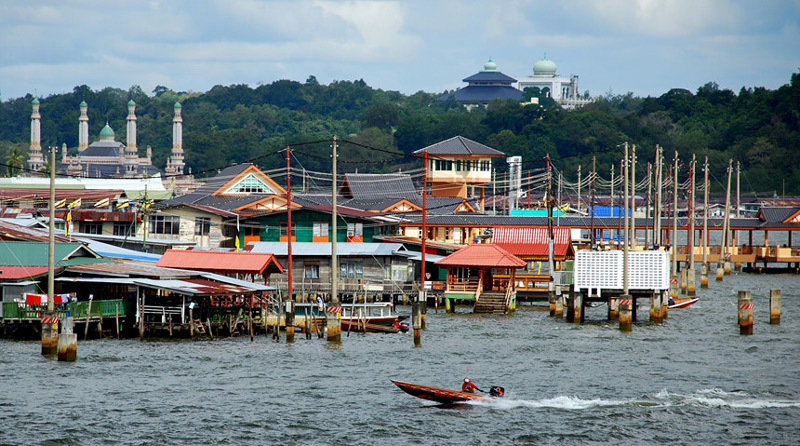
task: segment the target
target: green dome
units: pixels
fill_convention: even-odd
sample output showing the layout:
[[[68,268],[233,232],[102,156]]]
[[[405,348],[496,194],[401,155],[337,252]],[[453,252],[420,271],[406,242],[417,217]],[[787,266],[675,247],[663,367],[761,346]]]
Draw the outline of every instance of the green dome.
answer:
[[[112,140],[115,136],[115,134],[111,127],[107,124],[106,124],[101,131],[99,135],[101,139],[106,138],[112,138]]]
[[[497,66],[493,61],[491,58],[484,64],[484,71],[496,71],[497,67]]]
[[[83,101],[78,105],[81,107],[86,107],[88,106],[86,102],[84,101]]]
[[[38,99],[34,98],[32,101],[33,106],[34,105],[38,105],[39,103]]]
[[[127,106],[128,105],[129,107],[134,106],[136,105],[134,101],[132,99],[128,102]]]
[[[181,104],[178,102],[177,101],[174,105],[175,110],[176,109],[178,109],[182,108]]]

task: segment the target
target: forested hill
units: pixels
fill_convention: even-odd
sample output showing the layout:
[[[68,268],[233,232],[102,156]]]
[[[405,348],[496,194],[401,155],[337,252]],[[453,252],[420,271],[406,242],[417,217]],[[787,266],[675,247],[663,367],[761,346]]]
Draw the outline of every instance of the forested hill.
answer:
[[[42,146],[67,144],[71,151],[77,151],[79,103],[85,100],[89,105],[90,141],[94,141],[107,121],[115,131],[118,141],[125,142],[126,103],[132,99],[137,105],[139,150],[152,146],[155,166],[163,168],[171,149],[173,108],[176,100],[182,103],[186,162],[193,172],[206,172],[234,163],[255,159],[265,170],[283,166],[282,158],[275,153],[291,143],[327,139],[333,136],[380,150],[371,150],[355,144],[343,144],[339,156],[343,171],[386,172],[420,166],[420,161],[396,153],[408,153],[457,134],[481,142],[508,154],[523,156],[524,169],[541,167],[540,161],[547,153],[567,175],[575,175],[579,164],[585,173],[590,169],[592,156],[596,156],[599,174],[607,178],[611,164],[618,163],[622,142],[636,143],[641,165],[652,158],[655,145],[662,145],[669,160],[676,149],[684,163],[696,153],[701,161],[708,155],[713,177],[724,178],[728,157],[742,163],[742,192],[800,194],[800,73],[792,73],[788,84],[776,90],[746,87],[737,92],[719,88],[713,81],[694,90],[673,89],[658,97],[639,98],[629,94],[596,98],[596,102],[575,111],[562,110],[547,99],[540,100],[544,107],[499,101],[471,112],[453,102],[437,102],[438,94],[419,92],[411,95],[371,88],[362,81],[339,81],[323,86],[311,75],[304,83],[282,80],[252,88],[246,85],[216,86],[206,93],[178,92],[160,86],[148,94],[136,85],[127,90],[109,87],[95,92],[87,86],[76,87],[73,92],[41,98]],[[30,138],[31,95],[0,102],[0,156],[5,164],[15,145],[26,153]],[[295,154],[305,169],[330,171],[329,143],[297,147]]]

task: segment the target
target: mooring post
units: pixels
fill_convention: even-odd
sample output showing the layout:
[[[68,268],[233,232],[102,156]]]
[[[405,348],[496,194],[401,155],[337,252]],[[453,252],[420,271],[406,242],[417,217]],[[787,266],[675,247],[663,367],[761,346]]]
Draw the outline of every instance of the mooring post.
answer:
[[[412,302],[412,325],[414,341],[414,346],[418,348],[421,344],[421,306],[419,300]]]
[[[770,289],[770,324],[776,325],[780,325],[780,319],[781,307],[780,303],[781,297],[781,290],[777,289]]]
[[[72,317],[65,317],[61,322],[61,333],[58,337],[57,350],[58,348],[57,356],[59,361],[75,361],[77,357],[77,335],[73,331],[73,327],[74,321]]]
[[[554,309],[554,317],[559,319],[563,319],[564,307],[564,303],[563,294],[560,293],[555,296],[554,303],[555,308]]]
[[[570,323],[574,323],[575,319],[574,291],[570,290],[567,295],[566,305],[567,311],[566,318],[566,322]]]
[[[115,304],[115,316],[116,336],[119,341],[120,335],[119,312],[119,303]]]
[[[420,301],[421,308],[420,312],[421,314],[420,318],[421,322],[421,329],[424,330],[426,329],[426,324],[427,302],[427,292],[425,292],[424,297],[424,299]]]
[[[619,327],[620,331],[627,332],[632,331],[632,324],[633,302],[632,296],[628,294],[620,295],[619,306]]]
[[[555,316],[556,314],[556,302],[557,296],[556,291],[548,291],[549,313],[550,316]]]
[[[688,277],[687,279],[688,272],[687,268],[683,268],[680,272],[680,293],[682,294],[686,294],[687,290]]]
[[[578,292],[574,294],[573,302],[574,306],[574,324],[581,324],[584,322],[583,299],[582,293]]]
[[[679,290],[678,275],[674,273],[670,279],[669,294],[669,296],[674,299],[677,299],[679,295]]]
[[[608,321],[614,321],[619,319],[619,297],[613,296],[608,298]]]
[[[189,323],[190,335],[190,339],[193,338],[194,334],[194,325],[193,312],[194,302],[191,302],[189,306]]]
[[[661,293],[656,291],[651,294],[650,301],[650,318],[651,322],[657,323],[661,323],[663,321],[662,300]]]
[[[86,340],[88,336],[88,330],[91,317],[92,304],[93,300],[93,295],[91,294],[90,293],[89,298],[87,312],[86,319],[86,323],[84,329],[84,340]]]
[[[740,334],[745,335],[753,335],[753,313],[754,305],[752,299],[750,290],[740,290],[738,293],[738,318],[740,329]]]
[[[667,292],[661,291],[660,293],[662,305],[661,303],[662,319],[662,321],[667,319],[668,318],[669,306],[669,300],[670,298]]]
[[[701,270],[700,277],[700,284],[701,288],[708,288],[708,276],[709,266],[707,263],[703,263],[702,262],[700,272]]]
[[[286,322],[286,343],[294,343],[295,339],[295,325],[294,321],[295,317],[295,308],[294,301],[290,296],[289,300],[285,302],[286,308],[286,314],[285,318]]]
[[[694,268],[686,269],[687,291],[688,296],[696,296],[696,271]]]
[[[723,262],[720,260],[717,265],[715,273],[715,278],[717,282],[721,282],[723,281],[724,271]]]
[[[326,313],[326,324],[327,338],[328,342],[333,343],[341,343],[341,321],[340,319],[341,313],[337,312]]]

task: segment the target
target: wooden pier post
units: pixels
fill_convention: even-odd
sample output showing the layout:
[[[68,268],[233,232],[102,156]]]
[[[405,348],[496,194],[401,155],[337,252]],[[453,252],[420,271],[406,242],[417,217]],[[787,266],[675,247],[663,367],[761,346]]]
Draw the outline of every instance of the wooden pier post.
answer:
[[[708,263],[703,263],[702,265],[701,263],[700,276],[700,287],[705,289],[709,287],[708,280],[708,275],[709,267]]]
[[[426,325],[427,303],[427,292],[425,292],[424,297],[424,299],[420,301],[421,308],[420,313],[421,313],[420,317],[421,323],[421,329],[424,330],[426,329]]]
[[[59,361],[67,361],[71,362],[76,360],[77,356],[77,335],[73,331],[73,327],[74,321],[72,317],[65,317],[61,322],[61,333],[58,337],[57,350],[57,356]]]
[[[194,329],[193,308],[194,306],[193,303],[189,305],[189,323],[190,335],[190,339],[193,338],[194,334]]]
[[[632,331],[632,323],[633,303],[632,296],[628,294],[620,295],[619,306],[619,327],[620,331],[627,332]]]
[[[574,324],[582,324],[584,321],[583,294],[579,292],[574,294],[573,302],[574,306]]]
[[[619,319],[619,297],[609,297],[608,302],[608,321],[614,321]]]
[[[285,304],[286,306],[286,313],[285,317],[286,323],[286,343],[294,343],[295,339],[295,325],[294,321],[295,317],[295,307],[294,300],[290,298]]]
[[[564,307],[563,293],[555,296],[554,303],[555,308],[554,311],[554,317],[559,319],[563,319]]]
[[[556,302],[557,296],[555,292],[556,291],[548,291],[549,313],[549,315],[554,317],[556,314]]]
[[[566,322],[570,323],[574,323],[575,319],[574,291],[570,290],[567,296],[566,305],[567,311],[566,318]]]
[[[86,323],[84,329],[84,340],[86,340],[88,336],[88,332],[89,324],[91,317],[91,312],[93,299],[93,295],[91,294],[90,293],[89,298],[87,312],[86,319]]]
[[[412,319],[413,339],[415,348],[421,346],[421,305],[419,301],[414,301],[412,304]]]
[[[781,297],[781,290],[777,289],[770,289],[770,324],[775,325],[779,325],[780,323],[781,303],[780,305]]]
[[[687,291],[688,296],[696,296],[696,269],[691,268],[687,270],[686,269]]]
[[[331,343],[341,343],[341,324],[340,315],[337,311],[336,313],[327,313],[326,316],[327,340]]]
[[[740,334],[745,335],[753,335],[753,313],[754,305],[752,299],[750,290],[740,290],[738,293],[738,318],[740,329]]]
[[[116,332],[116,336],[119,341],[120,337],[120,333],[119,314],[119,303],[115,304],[115,320]]]

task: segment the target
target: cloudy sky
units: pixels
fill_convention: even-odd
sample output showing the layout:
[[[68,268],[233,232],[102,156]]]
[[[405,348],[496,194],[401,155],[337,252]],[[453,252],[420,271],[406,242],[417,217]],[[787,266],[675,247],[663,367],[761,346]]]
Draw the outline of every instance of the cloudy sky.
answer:
[[[775,89],[788,82],[792,73],[800,70],[800,0],[572,0],[568,1],[512,0],[305,1],[225,0],[3,0],[0,4],[0,96],[3,101],[30,93],[39,97],[71,91],[75,86],[85,84],[95,89],[139,85],[148,93],[159,84],[177,91],[206,91],[215,85],[270,83],[281,78],[304,81],[312,74],[321,82],[362,79],[374,87],[411,94],[417,91],[438,92],[463,86],[461,79],[477,72],[491,56],[500,71],[517,78],[532,75],[532,64],[546,55],[557,64],[559,75],[580,75],[580,91],[589,90],[591,95],[633,93],[638,96],[659,95],[676,86],[693,90],[711,80],[737,92],[742,86]]]

